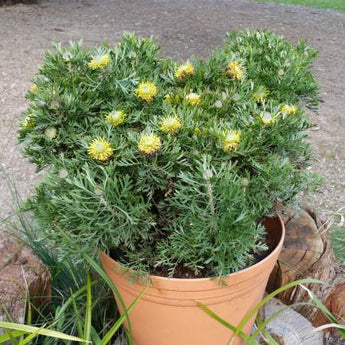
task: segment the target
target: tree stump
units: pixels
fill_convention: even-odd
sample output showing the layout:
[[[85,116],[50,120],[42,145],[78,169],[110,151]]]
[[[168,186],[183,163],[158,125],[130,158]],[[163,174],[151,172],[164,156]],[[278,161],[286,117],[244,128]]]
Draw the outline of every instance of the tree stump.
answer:
[[[14,322],[23,323],[25,320],[26,307],[29,302],[33,304],[37,307],[49,302],[51,297],[51,277],[49,271],[41,261],[34,254],[31,250],[22,243],[4,234],[0,233],[0,320],[5,321],[13,320]]]
[[[286,238],[283,249],[277,264],[270,277],[268,287],[268,291],[270,292],[294,280],[310,278],[317,279],[327,283],[326,285],[316,284],[310,284],[306,286],[315,294],[340,322],[343,322],[345,318],[345,274],[343,270],[336,261],[331,244],[327,237],[327,231],[325,231],[325,225],[319,218],[310,208],[306,208],[296,210],[288,209],[281,213],[286,226]],[[303,288],[298,286],[284,292],[279,295],[280,300],[285,304],[290,305],[299,302],[306,302],[311,300],[308,294]],[[316,327],[330,322],[318,308],[310,306],[299,306],[294,308],[309,320]]]

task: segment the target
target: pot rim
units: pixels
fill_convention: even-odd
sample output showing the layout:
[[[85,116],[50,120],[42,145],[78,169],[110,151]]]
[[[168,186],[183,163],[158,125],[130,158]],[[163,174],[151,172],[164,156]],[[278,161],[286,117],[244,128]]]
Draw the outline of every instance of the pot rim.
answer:
[[[279,220],[281,233],[280,239],[273,250],[266,257],[255,264],[235,272],[229,274],[229,275],[222,277],[217,276],[213,277],[197,278],[172,278],[154,275],[152,274],[147,274],[148,277],[152,277],[155,281],[156,280],[175,282],[202,282],[211,280],[216,279],[228,279],[229,277],[233,277],[253,269],[254,268],[258,268],[262,266],[274,256],[278,252],[280,251],[284,241],[285,237],[285,225],[280,215],[276,213],[275,217],[266,217],[272,219],[276,218]],[[132,272],[135,274],[135,270],[129,268],[123,265],[117,261],[113,259],[103,251],[101,251],[99,256],[105,256],[109,259],[113,261],[117,265],[127,270],[123,273],[129,274],[127,273]]]

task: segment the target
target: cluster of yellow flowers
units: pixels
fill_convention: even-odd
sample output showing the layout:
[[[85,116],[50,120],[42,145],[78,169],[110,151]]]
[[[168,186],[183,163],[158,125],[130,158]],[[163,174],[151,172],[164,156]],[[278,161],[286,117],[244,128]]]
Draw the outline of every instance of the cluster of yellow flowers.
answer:
[[[92,141],[89,146],[88,152],[91,157],[101,161],[105,161],[112,155],[114,150],[109,142],[103,138],[97,138]],[[158,152],[162,146],[162,141],[158,135],[151,133],[149,134],[143,134],[140,138],[138,144],[138,151],[143,154],[149,156]],[[236,151],[241,140],[241,132],[234,130],[230,130],[220,135],[224,152]],[[135,91],[137,97],[147,102],[151,102],[158,93],[157,85],[150,81],[142,81],[138,86]],[[160,121],[160,130],[164,133],[171,135],[176,134],[182,127],[181,119],[176,115],[167,115]],[[123,110],[115,110],[105,116],[105,121],[116,127],[124,123],[126,118],[126,115]],[[236,80],[241,80],[244,75],[243,67],[239,61],[231,61],[228,65],[227,72],[230,77]],[[175,74],[176,78],[182,80],[194,74],[194,67],[189,61],[176,69]],[[88,64],[93,69],[105,67],[109,62],[109,55],[103,55],[95,58]],[[190,106],[198,106],[202,100],[200,95],[192,92],[186,95],[184,99]],[[258,103],[263,103],[266,99],[269,93],[265,87],[263,87],[256,92],[252,96]],[[267,111],[263,111],[260,115],[261,120],[264,125],[273,124],[277,118]],[[295,106],[283,105],[280,110],[284,114],[294,114],[298,111]],[[169,103],[180,99],[178,95],[166,94],[164,97],[164,102]],[[56,131],[54,127],[55,132],[50,128],[50,133],[46,133],[47,137],[52,138],[56,137]],[[202,133],[201,128],[195,128],[193,134],[198,135]]]
[[[90,143],[88,152],[90,156],[94,159],[102,161],[106,161],[113,153],[113,149],[111,145],[108,141],[103,138],[97,138]],[[161,146],[161,140],[158,135],[152,134],[148,134],[146,135],[142,135],[139,141],[138,146],[138,151],[146,155],[152,155],[160,150]],[[182,126],[182,123],[177,115],[172,115],[170,116],[165,116],[161,121],[160,130],[165,133],[170,134],[174,134],[178,132]],[[106,116],[106,121],[110,123],[115,126],[117,126],[123,122],[125,118],[124,112],[120,111],[114,111]]]
[[[91,141],[88,148],[88,154],[94,159],[101,161],[106,161],[112,156],[114,149],[109,141],[103,137],[99,137]],[[138,142],[138,151],[145,155],[152,155],[158,152],[162,146],[162,140],[158,135],[151,133],[147,134],[142,134]],[[234,130],[229,130],[219,135],[223,151],[228,152],[237,150],[241,139],[241,132]],[[136,96],[148,103],[152,101],[156,96],[158,92],[157,86],[151,81],[146,80],[139,83],[135,91]],[[173,135],[179,132],[182,127],[181,119],[176,114],[164,116],[160,122],[160,131],[169,135]],[[227,75],[234,80],[241,81],[244,77],[244,68],[240,61],[234,60],[228,63],[226,71]],[[174,74],[175,78],[181,81],[194,75],[195,71],[193,64],[189,61],[177,67]],[[121,110],[115,110],[105,115],[105,121],[115,127],[119,126],[126,121],[126,116],[125,111]],[[105,68],[110,62],[110,56],[106,54],[93,55],[91,60],[88,64],[88,67],[93,70]],[[198,106],[201,102],[201,95],[193,92],[184,95],[184,101],[190,106]],[[254,93],[252,97],[257,103],[264,103],[270,93],[264,86]],[[264,110],[259,116],[264,125],[268,125],[276,122],[278,116]],[[286,104],[280,107],[280,113],[284,115],[292,115],[296,114],[298,110],[296,106]],[[23,129],[35,127],[35,119],[33,114],[29,114],[21,123]],[[44,132],[45,137],[49,140],[57,138],[58,132],[55,127],[49,127]],[[164,102],[168,103],[177,102],[181,99],[180,96],[169,93],[164,96]],[[205,133],[202,129],[196,127],[192,133],[196,136]],[[30,91],[35,94],[39,89],[36,84],[32,84]],[[215,102],[215,107],[220,108],[223,103],[219,100]]]

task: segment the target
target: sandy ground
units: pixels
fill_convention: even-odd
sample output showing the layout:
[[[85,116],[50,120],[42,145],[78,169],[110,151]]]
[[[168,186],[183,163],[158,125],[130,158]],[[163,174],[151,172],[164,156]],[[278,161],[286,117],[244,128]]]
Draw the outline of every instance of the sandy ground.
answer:
[[[311,170],[321,173],[325,181],[321,191],[310,200],[323,216],[339,213],[345,214],[345,147],[344,143],[345,111],[345,62],[344,58],[345,44],[345,14],[330,11],[275,4],[267,4],[230,0],[169,0],[85,0],[41,1],[35,5],[18,5],[0,8],[0,161],[16,184],[23,198],[28,194],[39,177],[34,170],[20,154],[19,149],[16,145],[16,129],[19,114],[27,107],[24,95],[46,50],[50,48],[52,42],[61,42],[66,45],[70,40],[84,40],[86,46],[94,46],[106,41],[112,44],[118,41],[123,30],[134,30],[140,35],[153,35],[166,53],[177,59],[185,59],[192,54],[202,57],[207,57],[209,50],[222,43],[225,32],[234,29],[271,29],[293,41],[304,39],[310,45],[318,49],[320,53],[314,67],[317,78],[323,89],[322,94],[324,101],[320,106],[319,115],[311,117],[319,128],[310,133],[316,159]],[[4,179],[0,179],[0,216],[9,212],[11,205],[9,194]]]

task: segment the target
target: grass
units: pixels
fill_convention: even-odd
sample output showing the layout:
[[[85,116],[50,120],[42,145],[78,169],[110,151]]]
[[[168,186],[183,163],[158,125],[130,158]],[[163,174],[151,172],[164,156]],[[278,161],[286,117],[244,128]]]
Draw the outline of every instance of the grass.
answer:
[[[331,242],[337,260],[345,267],[345,206],[332,213],[326,222],[325,227],[328,232],[328,235]]]
[[[322,9],[331,9],[339,11],[345,12],[345,0],[253,0],[255,1],[266,2],[270,2],[286,4],[297,5],[312,7]]]
[[[331,232],[330,236],[333,247],[336,257],[341,263],[345,264],[345,228],[343,227],[337,227]]]

